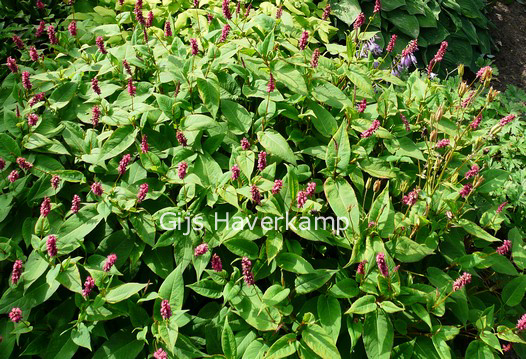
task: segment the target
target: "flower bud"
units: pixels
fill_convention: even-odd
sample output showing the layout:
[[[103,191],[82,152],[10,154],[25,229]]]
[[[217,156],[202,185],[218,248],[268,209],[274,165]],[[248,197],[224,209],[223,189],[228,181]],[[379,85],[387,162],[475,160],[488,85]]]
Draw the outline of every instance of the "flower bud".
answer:
[[[443,105],[440,105],[435,113],[433,117],[434,121],[439,122],[442,117],[444,112],[444,108]]]
[[[399,188],[400,192],[403,193],[407,192],[409,188],[409,184],[407,180],[405,180],[401,182]]]
[[[476,181],[474,185],[475,188],[479,187],[485,180],[486,179],[482,176],[479,176]]]
[[[376,180],[373,186],[373,191],[375,192],[379,192],[382,183],[381,180]]]
[[[431,133],[430,137],[430,141],[435,142],[437,138],[437,131],[435,128]]]
[[[459,85],[458,92],[459,97],[463,97],[464,95],[467,91],[468,87],[466,83],[464,81]]]
[[[460,64],[457,69],[458,70],[458,74],[461,79],[464,73],[464,64]]]
[[[493,102],[500,93],[501,92],[492,88],[494,87],[491,87],[489,91],[487,96],[487,100],[489,103]]]
[[[368,190],[370,189],[372,181],[372,179],[370,176],[366,182],[365,189]]]

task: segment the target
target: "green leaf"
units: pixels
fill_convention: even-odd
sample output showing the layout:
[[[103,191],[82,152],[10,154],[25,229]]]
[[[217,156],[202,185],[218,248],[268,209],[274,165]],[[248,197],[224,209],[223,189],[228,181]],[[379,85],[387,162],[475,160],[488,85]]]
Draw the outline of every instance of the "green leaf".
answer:
[[[182,273],[185,269],[180,265],[174,269],[170,275],[164,280],[159,289],[159,297],[163,299],[168,299],[173,310],[178,310],[182,309],[183,300],[184,294],[184,285]]]
[[[302,333],[302,338],[309,348],[322,358],[326,359],[330,359],[341,358],[340,354],[333,340],[321,327],[316,324],[311,324],[304,329]]]
[[[189,115],[181,122],[182,129],[187,131],[200,130],[207,130],[214,129],[220,125],[212,118],[208,116],[197,114],[193,115]]]
[[[147,284],[135,283],[125,283],[109,289],[106,294],[105,298],[108,303],[117,303],[124,300],[129,298],[141,290],[145,288]]]
[[[274,284],[266,290],[262,298],[262,300],[265,304],[270,306],[274,306],[278,304],[287,298],[290,292],[290,288],[284,288],[280,285],[278,284]]]
[[[416,304],[411,305],[411,308],[418,317],[425,323],[429,326],[430,330],[432,330],[432,325],[431,318],[429,313],[424,306],[418,303],[414,303]]]
[[[296,333],[290,333],[282,336],[277,340],[275,341],[267,352],[264,358],[267,359],[279,359],[288,357],[296,352],[298,348],[298,342],[296,338]]]
[[[201,78],[197,78],[197,84],[199,93],[202,100],[204,104],[215,120],[219,107],[220,97],[219,88],[219,84],[215,81],[210,78],[205,79]]]
[[[213,281],[213,280],[206,279],[186,286],[190,288],[200,295],[210,298],[216,299],[222,297],[223,293],[223,286]]]
[[[463,218],[458,221],[458,225],[462,228],[467,232],[478,238],[491,242],[497,242],[501,240],[499,239],[494,237],[481,228],[476,224],[468,220]]]
[[[356,281],[350,278],[346,278],[337,282],[330,288],[329,293],[332,296],[338,298],[351,298],[357,296],[360,292]]]
[[[353,232],[359,235],[360,231],[359,224],[360,226],[360,210],[361,206],[359,204],[355,193],[352,187],[344,178],[340,177],[333,178],[329,176],[324,184],[324,192],[331,208],[336,216],[342,218],[346,218],[350,221],[348,223]]]
[[[347,132],[347,125],[343,121],[340,127],[329,143],[326,154],[326,160],[327,170],[330,172],[334,172],[336,168],[342,170],[346,169],[349,164],[351,156],[351,149],[349,140]]]
[[[241,105],[235,102],[228,100],[221,100],[221,110],[227,121],[228,122],[229,130],[236,134],[241,134],[248,133],[251,127],[252,123],[252,117],[250,113]]]
[[[19,147],[17,143],[8,135],[4,133],[0,133],[0,156],[6,160],[13,162],[15,162],[16,158],[20,156],[21,152]]]
[[[228,317],[226,317],[222,332],[221,339],[221,344],[224,354],[227,359],[235,359],[237,356],[237,347],[235,338],[232,330],[228,322]]]
[[[155,234],[156,232],[155,223],[151,215],[146,212],[140,212],[130,216],[130,221],[137,232],[138,236],[147,244],[152,247],[154,246],[155,242]]]
[[[315,99],[325,104],[335,108],[340,109],[346,106],[352,107],[352,101],[337,87],[328,82],[322,81],[314,81],[314,86],[311,92]]]
[[[139,129],[134,127],[130,125],[117,128],[112,134],[104,143],[100,151],[99,159],[97,159],[97,163],[101,164],[105,161],[114,157],[120,154],[133,144],[138,133]]]
[[[394,334],[393,327],[389,318],[383,311],[378,310],[367,314],[365,319],[363,339],[365,348],[368,358],[382,359],[386,359],[390,358],[394,340]]]
[[[350,81],[359,89],[369,96],[373,98],[374,94],[372,83],[370,79],[365,75],[359,72],[355,71],[350,68],[346,68],[345,72]]]
[[[314,273],[315,271],[311,264],[305,259],[298,255],[294,253],[280,253],[276,258],[276,264],[281,268],[287,271],[299,274],[303,274]]]
[[[314,112],[315,116],[311,117],[311,120],[316,130],[326,137],[330,137],[337,131],[338,127],[337,122],[333,115],[328,111],[324,108],[315,102],[311,100],[307,100],[308,107]]]
[[[82,322],[81,322],[72,330],[71,334],[71,338],[73,342],[77,345],[88,349],[91,351],[90,334],[89,330],[86,325]]]
[[[482,359],[494,359],[495,357],[493,354],[491,349],[486,344],[479,340],[475,340],[470,342],[465,353],[465,358]]]
[[[502,291],[502,301],[508,306],[513,307],[520,304],[526,292],[526,276],[522,275],[517,277],[506,283]]]
[[[400,31],[405,34],[414,39],[418,38],[420,32],[420,28],[418,20],[416,16],[409,14],[402,10],[394,10],[396,11],[386,12],[382,14]]]
[[[305,294],[314,291],[322,286],[333,276],[334,272],[326,270],[318,270],[313,273],[306,274],[298,276],[295,280],[295,285],[297,294]]]
[[[78,86],[78,82],[68,82],[61,85],[61,86],[54,90],[49,99],[51,105],[51,109],[57,110],[62,108],[66,106],[72,99],[76,91]]]
[[[419,261],[425,257],[434,253],[434,251],[425,246],[418,243],[404,236],[402,236],[393,241],[389,241],[386,245],[386,248],[391,251],[395,250],[394,251],[394,257],[402,262],[411,263]]]
[[[364,314],[369,313],[377,309],[376,298],[372,295],[366,295],[364,296],[359,298],[355,301],[353,302],[351,306],[345,313],[346,314]]]
[[[275,77],[277,82],[285,84],[289,88],[293,88],[296,93],[306,96],[309,95],[305,81],[302,74],[292,65],[283,61],[279,61],[274,68],[273,74]]]
[[[95,353],[92,358],[95,359],[135,359],[143,349],[144,343],[135,339],[135,335],[129,332],[120,331],[111,336]]]
[[[259,141],[266,151],[271,154],[285,161],[296,165],[296,160],[293,152],[289,145],[285,139],[281,134],[276,131],[268,129],[263,132],[258,132],[258,137]]]
[[[319,295],[317,303],[317,311],[320,325],[327,333],[331,337],[333,342],[336,343],[340,332],[341,326],[341,309],[339,301],[334,297],[323,295]]]
[[[359,2],[356,0],[330,0],[331,6],[331,14],[333,14],[339,19],[349,26],[351,26],[357,17],[362,11]]]

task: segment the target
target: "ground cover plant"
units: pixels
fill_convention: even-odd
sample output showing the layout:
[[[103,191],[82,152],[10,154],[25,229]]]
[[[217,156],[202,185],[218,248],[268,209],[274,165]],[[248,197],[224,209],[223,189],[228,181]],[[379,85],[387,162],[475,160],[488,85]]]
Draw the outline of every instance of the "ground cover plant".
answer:
[[[462,65],[446,80],[436,76],[449,45],[444,41],[428,66],[414,70],[417,42],[391,38],[385,47],[378,45],[366,17],[360,14],[344,42],[333,41],[330,6],[302,17],[280,2],[188,1],[138,1],[105,1],[82,11],[72,2],[67,5],[70,15],[59,23],[45,23],[46,44],[35,45],[35,33],[20,38],[18,55],[5,60],[9,73],[0,88],[3,117],[0,127],[0,273],[0,357],[32,356],[46,358],[348,358],[489,358],[515,354],[524,358],[526,263],[523,226],[507,214],[511,205],[500,201],[500,187],[510,179],[509,169],[493,166],[491,147],[521,120],[513,107],[509,113],[498,106],[500,94],[491,87],[492,67],[479,68],[473,81],[465,80]]]

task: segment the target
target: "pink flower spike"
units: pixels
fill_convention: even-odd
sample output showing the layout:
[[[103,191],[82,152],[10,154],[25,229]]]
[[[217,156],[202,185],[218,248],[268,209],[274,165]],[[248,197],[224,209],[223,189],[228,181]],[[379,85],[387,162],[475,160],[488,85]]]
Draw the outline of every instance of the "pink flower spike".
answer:
[[[168,356],[166,352],[161,348],[160,348],[156,351],[155,351],[153,355],[154,359],[168,359]]]
[[[56,243],[57,239],[56,236],[52,235],[49,235],[46,243],[47,251],[49,257],[53,257],[57,255],[57,250]]]
[[[518,321],[516,328],[520,331],[526,330],[526,314],[523,314],[521,318]]]
[[[178,177],[182,180],[184,179],[187,173],[188,165],[184,160],[183,162],[179,163],[178,168]]]
[[[231,179],[235,181],[236,180],[239,178],[240,174],[240,170],[238,166],[237,165],[233,165],[231,168]]]
[[[307,192],[305,191],[299,191],[297,195],[297,207],[299,208],[303,208],[303,207],[307,201]]]
[[[464,272],[458,279],[454,281],[453,286],[453,291],[457,291],[461,289],[471,282],[472,277],[470,273]]]
[[[114,265],[117,259],[117,255],[113,253],[109,255],[108,256],[103,266],[103,270],[106,272],[109,272]]]
[[[137,198],[137,202],[140,203],[145,199],[147,194],[149,190],[149,185],[146,183],[144,183],[140,185],[138,194]]]
[[[91,185],[91,191],[97,196],[101,196],[103,194],[103,190],[102,186],[100,182],[96,182]]]
[[[309,36],[309,32],[304,30],[299,41],[299,45],[298,46],[301,51],[302,51],[306,48],[308,41]]]
[[[68,30],[71,36],[75,37],[77,34],[77,25],[75,20],[72,20],[68,26]]]
[[[195,248],[194,252],[194,256],[198,257],[208,252],[208,248],[209,250],[207,243],[202,243]]]
[[[354,23],[353,26],[355,30],[360,28],[365,22],[365,15],[363,12],[359,14]]]
[[[76,214],[77,213],[78,213],[80,207],[81,199],[76,193],[73,197],[71,208],[71,212]]]
[[[9,314],[9,319],[14,323],[19,323],[22,319],[22,311],[20,308],[16,307],[12,308]]]
[[[214,253],[211,260],[211,265],[213,270],[217,272],[221,272],[222,270],[222,263],[220,257],[216,254]]]
[[[56,190],[59,187],[61,180],[60,176],[57,175],[53,175],[50,181],[51,187]]]
[[[86,279],[86,280],[84,283],[84,287],[82,291],[82,296],[85,298],[87,298],[91,292],[95,285],[94,279],[90,276],[89,275]]]
[[[497,248],[496,251],[497,253],[501,255],[505,255],[510,251],[512,246],[512,242],[509,240],[504,240],[502,245]]]
[[[125,154],[127,155],[124,155],[119,163],[118,169],[119,175],[123,175],[126,173],[127,167],[129,164],[131,159],[131,155],[129,154]]]
[[[187,140],[183,132],[179,130],[176,133],[176,138],[179,143],[181,146],[185,147],[189,144],[187,144]]]
[[[256,185],[252,185],[250,189],[251,196],[252,200],[254,203],[259,205],[261,202],[261,195],[259,190],[257,186]]]
[[[105,49],[104,40],[102,36],[98,36],[96,39],[96,45],[100,53],[101,52],[103,54],[107,54],[107,50]]]
[[[172,312],[169,300],[165,299],[161,302],[160,314],[164,321],[165,320],[169,319],[172,315]]]
[[[41,204],[40,209],[40,215],[45,218],[46,217],[48,216],[51,210],[51,201],[49,197],[44,197],[44,199]]]
[[[388,277],[389,275],[388,267],[385,258],[385,254],[381,252],[382,253],[378,253],[376,257],[377,265],[380,272],[384,277]]]
[[[279,179],[278,179],[274,181],[274,184],[271,192],[274,194],[274,195],[279,193],[283,186],[283,181]]]
[[[20,260],[15,260],[15,261],[12,268],[11,279],[12,284],[16,285],[20,279],[20,278],[22,274],[23,262]]]
[[[249,286],[253,285],[255,283],[254,278],[254,276],[252,272],[252,263],[249,259],[248,257],[243,257],[242,262],[242,271],[246,285]]]
[[[55,29],[53,25],[49,25],[47,29],[48,37],[51,45],[56,45],[58,44],[58,40],[56,37]]]

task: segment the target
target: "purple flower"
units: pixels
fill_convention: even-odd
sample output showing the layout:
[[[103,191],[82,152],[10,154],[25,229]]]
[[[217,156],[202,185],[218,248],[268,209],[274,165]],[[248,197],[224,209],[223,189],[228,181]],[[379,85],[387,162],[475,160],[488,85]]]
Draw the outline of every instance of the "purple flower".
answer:
[[[152,26],[154,19],[154,15],[152,11],[150,10],[147,15],[147,17],[145,22],[145,26],[148,28]]]
[[[17,170],[14,170],[9,174],[8,179],[11,183],[13,183],[19,178],[19,174]]]
[[[53,25],[49,25],[47,29],[48,37],[51,45],[56,45],[58,44],[58,40],[56,37],[55,29]]]
[[[30,81],[30,74],[28,71],[24,71],[22,74],[22,83],[25,90],[29,91],[32,89],[32,85]]]
[[[56,236],[53,235],[49,235],[46,244],[47,250],[49,257],[53,257],[57,255],[57,250],[56,243],[57,239]]]
[[[91,190],[96,196],[100,196],[103,194],[103,190],[102,186],[100,182],[94,182],[91,186]]]
[[[36,7],[41,10],[45,8],[45,7],[44,3],[40,0],[37,0],[36,3]]]
[[[381,2],[380,0],[376,0],[375,3],[373,11],[374,14],[379,13],[381,9]]]
[[[258,154],[258,164],[257,166],[258,170],[263,171],[263,169],[267,166],[267,162],[266,159],[267,153],[264,151],[263,151]]]
[[[178,176],[182,181],[185,177],[187,172],[188,166],[188,164],[184,161],[178,164]]]
[[[242,271],[246,285],[249,286],[253,285],[255,283],[254,278],[254,276],[252,272],[252,263],[249,259],[248,257],[243,257],[242,262]]]
[[[523,314],[523,315],[518,321],[516,328],[520,331],[526,330],[526,314]]]
[[[13,35],[12,39],[15,44],[19,49],[23,49],[25,46],[24,42],[22,40],[19,36],[15,35]]]
[[[169,21],[166,21],[165,24],[164,29],[164,33],[165,37],[169,37],[173,36],[172,29],[171,31],[171,26]]]
[[[240,174],[240,170],[238,166],[237,165],[233,165],[231,168],[231,179],[235,181],[236,180],[239,178]]]
[[[103,54],[107,54],[107,50],[105,49],[104,40],[102,36],[98,36],[96,39],[96,45],[100,53],[101,52]]]
[[[371,125],[370,128],[360,134],[362,138],[367,138],[373,135],[379,127],[380,125],[380,121],[377,119],[375,119]]]
[[[133,97],[134,96],[136,95],[136,86],[134,86],[133,81],[134,80],[130,77],[128,80],[127,88],[129,95]]]
[[[219,42],[222,43],[226,40],[231,29],[231,28],[227,23],[225,26],[224,24]]]
[[[270,76],[269,81],[267,85],[267,93],[270,93],[274,91],[276,86],[274,77],[273,76],[271,72]]]
[[[406,131],[409,132],[410,130],[410,126],[408,121],[404,115],[402,114],[400,114],[400,117],[405,126]]]
[[[316,183],[314,182],[309,182],[306,189],[306,194],[308,197],[312,197],[315,193],[316,189]]]
[[[9,319],[14,323],[19,323],[22,319],[22,311],[20,308],[16,307],[13,307],[9,314]]]
[[[283,186],[283,181],[279,179],[278,179],[274,181],[274,184],[271,192],[273,193],[271,194],[278,194],[282,188]]]
[[[86,280],[84,283],[84,287],[82,291],[82,296],[85,298],[87,298],[91,292],[95,285],[94,279],[90,276],[89,275],[86,279]]]
[[[210,25],[213,20],[214,16],[212,14],[208,13],[207,16],[208,22]]]
[[[478,165],[476,164],[474,164],[469,171],[467,171],[465,175],[465,179],[468,179],[477,175],[478,174],[480,169]]]
[[[33,46],[31,46],[29,50],[29,53],[30,57],[33,62],[37,62],[38,60],[38,53],[35,47]]]
[[[40,215],[43,217],[47,217],[49,214],[51,210],[51,201],[49,197],[44,197],[44,199],[41,204],[40,209]]]
[[[187,140],[183,132],[179,130],[176,133],[176,138],[180,145],[182,145],[184,147],[188,146],[187,145]]]
[[[461,106],[462,108],[466,108],[472,101],[476,93],[476,91],[474,90],[472,91],[470,91],[467,97],[462,101]]]
[[[366,265],[368,261],[366,260],[362,260],[358,265],[357,269],[356,274],[365,275],[365,265]]]
[[[512,246],[512,242],[509,240],[504,240],[502,245],[497,248],[496,251],[497,253],[501,255],[505,255],[510,251]]]
[[[257,204],[260,204],[261,202],[261,195],[259,190],[257,186],[256,185],[252,185],[250,189],[252,201]]]
[[[109,255],[108,256],[103,266],[103,270],[106,272],[109,272],[115,263],[117,259],[117,255],[113,253]]]
[[[28,117],[28,125],[31,126],[35,126],[37,123],[39,119],[37,115],[35,114],[29,114]]]
[[[480,123],[482,119],[482,114],[479,114],[472,122],[470,125],[470,126],[472,130],[476,130],[480,124]]]
[[[164,321],[165,320],[169,319],[172,315],[172,312],[169,300],[165,299],[161,302],[160,314]]]
[[[43,92],[41,92],[32,97],[30,101],[29,100],[29,104],[31,107],[33,106],[37,103],[41,101],[45,100],[45,93]]]
[[[20,278],[22,274],[23,262],[20,260],[15,260],[15,261],[12,268],[11,279],[12,284],[16,285],[20,279]]]
[[[220,258],[217,254],[213,254],[212,258],[211,259],[211,265],[213,270],[217,272],[221,272],[222,270],[222,263]]]
[[[312,68],[316,68],[318,67],[318,63],[320,54],[320,50],[317,48],[316,48],[313,53],[311,59],[311,66]],[[329,4],[328,6],[330,6]]]
[[[281,5],[277,10],[276,13],[276,19],[280,19],[282,15],[283,10]]]
[[[140,185],[138,194],[137,198],[137,202],[140,203],[144,200],[149,190],[149,185],[146,183],[144,183]]]
[[[155,351],[153,355],[154,359],[168,359],[168,356],[166,352],[161,348],[160,348],[156,351]]]
[[[461,197],[466,198],[471,192],[473,188],[472,184],[466,184],[460,191],[459,193]]]
[[[196,8],[200,7],[199,6],[199,0],[193,0],[193,6]]]
[[[396,34],[393,34],[390,40],[386,49],[387,52],[389,53],[393,51],[394,47],[396,42],[397,36]]]
[[[94,92],[98,95],[100,95],[101,94],[101,90],[99,86],[99,83],[97,77],[94,77],[91,81],[91,86]]]
[[[245,13],[245,17],[248,17],[250,13],[251,7],[252,9],[252,4],[250,3],[247,7]]]
[[[142,11],[143,1],[141,0],[136,0],[136,2],[134,8],[134,12],[137,22],[142,25],[145,25],[145,20],[143,16]]]
[[[149,150],[149,146],[147,140],[147,136],[145,133],[143,136],[142,134],[141,145],[141,152],[143,153],[147,153]]]
[[[73,197],[71,208],[71,212],[74,213],[78,213],[81,201],[81,199],[76,193]]]
[[[365,98],[358,104],[358,111],[359,113],[363,113],[365,110],[367,106],[367,102]]]
[[[37,29],[35,35],[37,38],[41,36],[43,33],[45,29],[45,21],[41,20]]]
[[[504,126],[514,120],[516,116],[512,114],[509,115],[503,118],[499,121],[499,124],[502,126]]]
[[[385,258],[385,254],[381,252],[377,254],[376,259],[377,265],[380,272],[384,277],[388,277],[389,275],[388,267]]]
[[[13,73],[17,73],[18,71],[19,70],[15,59],[11,57],[8,57],[7,60],[7,65],[11,72]]]
[[[222,10],[224,17],[228,19],[229,20],[231,20],[232,16],[229,7],[229,0],[223,0],[222,5]]]
[[[299,45],[298,46],[301,51],[302,51],[306,48],[309,36],[309,32],[307,31],[303,31],[301,37],[299,41]]]
[[[501,213],[505,207],[508,203],[506,200],[505,202],[501,203],[498,207],[496,213]]]
[[[244,137],[241,141],[240,143],[242,148],[242,150],[248,150],[250,147],[250,142]]]
[[[450,140],[448,139],[442,139],[436,143],[435,148],[439,149],[442,148],[446,147],[450,145]]]
[[[412,191],[407,195],[403,197],[402,201],[405,205],[410,206],[414,205],[417,201],[419,196],[419,189],[415,189]]]
[[[303,208],[303,207],[307,201],[307,192],[305,191],[299,191],[297,195],[297,204],[298,208]]]
[[[360,57],[366,58],[368,55],[370,51],[374,56],[378,56],[382,54],[382,49],[376,42],[377,36],[375,36],[366,42],[365,42],[360,53]]]
[[[132,71],[130,66],[126,59],[124,59],[122,63],[123,63],[123,66],[126,72],[131,76],[132,76]]]
[[[56,175],[53,175],[50,181],[51,187],[56,190],[59,187],[61,180],[60,176]]]
[[[1,156],[0,159],[0,171],[2,171],[5,167],[6,163],[4,159]]]
[[[328,3],[325,8],[322,16],[322,20],[327,20],[329,17],[331,10],[331,5]]]
[[[506,344],[502,344],[502,351],[505,352],[509,352],[512,348],[512,343],[510,342]]]
[[[208,247],[207,243],[202,243],[195,248],[194,252],[194,256],[198,257],[208,252]]]
[[[458,279],[454,281],[453,286],[453,290],[454,292],[459,290],[461,289],[471,282],[472,277],[470,273],[464,272]]]
[[[72,20],[68,26],[68,30],[71,36],[75,37],[77,34],[77,25],[75,20]]]
[[[365,15],[362,11],[357,17],[353,25],[353,27],[355,30],[360,28],[365,22]]]
[[[19,156],[16,160],[17,163],[21,169],[28,170],[32,168],[33,166],[33,164],[29,162],[24,158],[20,157]]]
[[[98,125],[100,117],[101,111],[100,113],[100,108],[96,105],[94,105],[91,112],[92,112],[92,123],[93,127],[96,127]]]
[[[129,154],[127,154],[123,156],[119,163],[118,170],[120,176],[124,175],[127,169],[127,167],[131,159],[131,155]]]
[[[196,56],[198,54],[199,50],[197,40],[195,38],[191,38],[190,41],[191,52],[193,56]]]

